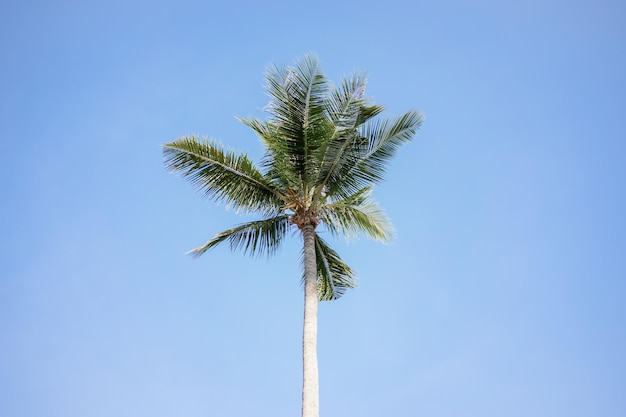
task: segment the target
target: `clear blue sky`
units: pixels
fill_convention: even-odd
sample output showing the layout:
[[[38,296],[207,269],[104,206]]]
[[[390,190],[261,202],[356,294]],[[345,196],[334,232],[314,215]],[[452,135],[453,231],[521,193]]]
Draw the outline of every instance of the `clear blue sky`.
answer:
[[[0,214],[0,415],[10,417],[298,416],[300,411],[302,298],[298,238],[292,238],[276,258],[256,260],[220,248],[195,261],[183,254],[219,231],[245,220],[203,199],[188,183],[164,171],[160,145],[186,134],[208,135],[257,158],[262,154],[258,139],[234,117],[264,114],[263,72],[269,63],[288,64],[310,51],[317,53],[327,75],[336,82],[357,69],[369,72],[369,95],[392,116],[413,108],[423,111],[428,119],[414,141],[402,149],[375,195],[395,224],[398,237],[388,246],[366,241],[333,244],[359,275],[359,288],[320,308],[319,350],[322,416],[535,417],[626,416],[626,219],[625,183],[626,9],[620,1],[509,1],[481,0],[349,2],[85,1],[23,1],[3,2],[0,8],[0,169],[3,186]]]

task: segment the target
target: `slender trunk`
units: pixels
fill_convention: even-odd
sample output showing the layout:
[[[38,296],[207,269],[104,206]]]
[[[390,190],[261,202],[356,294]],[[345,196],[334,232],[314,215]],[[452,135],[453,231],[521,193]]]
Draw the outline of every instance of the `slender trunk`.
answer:
[[[302,230],[304,241],[303,257],[304,267],[304,315],[303,338],[303,381],[302,404],[302,417],[319,417],[319,387],[318,372],[317,349],[317,307],[318,303],[317,280],[316,258],[315,251],[315,226],[311,224],[302,226]]]

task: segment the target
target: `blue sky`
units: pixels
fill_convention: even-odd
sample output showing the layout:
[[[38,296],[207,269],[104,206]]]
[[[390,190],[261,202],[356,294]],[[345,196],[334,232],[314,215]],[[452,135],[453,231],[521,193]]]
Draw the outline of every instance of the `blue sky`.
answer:
[[[164,171],[160,145],[186,134],[207,135],[258,159],[262,152],[259,141],[234,116],[264,116],[263,72],[269,63],[288,64],[309,52],[316,52],[327,75],[336,82],[358,69],[369,72],[368,94],[392,116],[419,108],[428,118],[415,140],[400,151],[374,195],[394,222],[398,234],[392,244],[335,241],[334,246],[359,275],[359,288],[320,308],[319,350],[322,416],[416,415],[433,417],[620,416],[626,415],[625,229],[626,144],[623,127],[626,63],[626,9],[619,1],[566,1],[309,2],[115,1],[5,1],[0,7],[0,175],[4,182],[0,221],[0,416],[187,416],[294,416],[300,411],[302,298],[298,239],[293,237],[274,259],[250,259],[221,247],[195,261],[183,253],[244,219],[203,199],[188,183]]]

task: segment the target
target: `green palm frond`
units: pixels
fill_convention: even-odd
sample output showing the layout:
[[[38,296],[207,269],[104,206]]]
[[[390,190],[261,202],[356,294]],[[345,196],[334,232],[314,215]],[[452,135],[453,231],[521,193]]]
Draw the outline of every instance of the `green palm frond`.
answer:
[[[386,165],[395,154],[400,146],[410,141],[423,122],[423,115],[416,111],[410,111],[395,119],[387,119],[380,121],[371,121],[363,127],[363,137],[367,138],[368,142],[368,146],[367,153],[363,156],[356,169],[352,169],[350,173],[360,176],[362,180],[368,183],[374,183],[380,181],[383,177]]]
[[[276,252],[286,233],[289,227],[289,216],[285,215],[279,216],[267,219],[245,223],[217,234],[203,245],[192,250],[188,253],[196,257],[202,255],[208,250],[223,242],[228,241],[232,250],[242,249],[246,253],[261,255],[271,255]]]
[[[318,168],[318,164],[316,159],[317,151],[325,142],[332,127],[326,117],[326,99],[328,91],[328,81],[321,71],[318,60],[315,56],[309,55],[292,66],[283,68],[274,67],[268,70],[266,87],[271,100],[266,109],[271,116],[271,125],[274,130],[272,135],[265,135],[264,138],[272,154],[271,159],[275,161],[280,160],[289,162],[289,167],[292,172],[291,176],[299,178],[301,185],[307,186],[311,178],[315,177]]]
[[[334,178],[340,171],[343,165],[349,160],[358,161],[359,153],[353,150],[362,140],[356,129],[360,123],[376,114],[376,109],[364,106],[367,101],[364,97],[366,82],[365,75],[356,73],[352,78],[344,80],[341,87],[334,90],[327,103],[328,114],[334,128],[334,131],[321,150],[322,156],[318,159],[321,161],[317,179],[315,183],[320,193],[327,189],[327,182],[332,182]]]
[[[327,103],[327,109],[330,119],[333,121],[335,128],[354,128],[381,113],[385,107],[378,105],[367,105],[370,99],[365,97],[365,89],[367,82],[367,78],[365,74],[357,72],[351,77],[343,80],[341,87],[337,88],[329,95],[329,99]]]
[[[380,105],[373,105],[369,106],[363,106],[360,111],[357,126],[359,126],[378,115],[382,113],[385,109],[385,107]]]
[[[271,182],[267,180],[248,158],[245,154],[236,155],[234,152],[225,150],[214,142],[201,141],[195,136],[181,138],[164,146],[163,151],[166,166],[169,170],[177,173],[184,177],[208,197],[234,207],[238,210],[253,211],[258,211],[269,214],[278,212],[283,202],[281,196]]]
[[[354,288],[356,285],[355,275],[351,268],[343,261],[337,253],[329,247],[323,239],[316,235],[315,241],[318,282],[318,296],[320,300],[325,301],[334,300],[340,298],[348,288]]]
[[[254,130],[262,141],[266,148],[266,152],[261,164],[265,171],[265,177],[283,190],[290,189],[298,189],[301,177],[295,169],[292,162],[294,159],[285,154],[284,138],[281,138],[275,123],[268,121],[260,121],[255,118],[251,117],[249,118],[239,118],[239,121]]]
[[[333,234],[343,236],[347,239],[353,238],[358,235],[364,235],[376,240],[386,242],[393,236],[393,228],[390,221],[380,207],[370,196],[372,190],[370,186],[360,190],[354,194],[344,199],[332,202],[323,206],[320,211],[320,219]]]
[[[364,94],[367,80],[364,74],[357,73],[353,77],[343,80],[341,87],[336,89],[329,95],[329,99],[327,105],[329,116],[333,123],[336,130],[340,130],[348,128],[355,128],[359,122],[359,114],[366,101]]]
[[[352,166],[358,163],[360,154],[354,150],[362,146],[361,144],[364,140],[360,137],[355,129],[347,129],[342,131],[336,132],[335,136],[329,142],[325,148],[317,179],[315,184],[319,193],[327,192],[333,193],[333,184],[341,180],[341,171],[346,166]]]
[[[353,145],[350,149],[350,157],[345,157],[335,174],[329,178],[326,187],[328,195],[345,198],[363,187],[379,182],[383,179],[387,164],[401,145],[411,140],[413,136],[423,121],[423,117],[419,112],[411,111],[395,119],[378,120],[374,119],[368,121],[359,127],[357,137],[362,140],[353,140]]]

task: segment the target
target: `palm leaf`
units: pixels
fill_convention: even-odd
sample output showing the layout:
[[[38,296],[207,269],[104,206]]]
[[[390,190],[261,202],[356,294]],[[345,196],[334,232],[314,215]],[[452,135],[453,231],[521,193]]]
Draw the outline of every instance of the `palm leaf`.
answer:
[[[269,256],[276,252],[286,233],[289,227],[289,216],[285,215],[279,216],[267,219],[245,223],[217,234],[203,245],[194,249],[188,253],[196,257],[203,254],[208,250],[223,242],[228,241],[232,250],[242,249],[246,253]]]
[[[324,143],[332,126],[328,122],[325,110],[328,87],[328,81],[321,71],[316,57],[309,55],[291,67],[280,68],[276,67],[270,69],[267,74],[267,82],[266,86],[271,99],[267,109],[272,117],[270,122],[274,132],[270,135],[264,135],[265,142],[270,141],[271,161],[285,161],[289,163],[290,177],[298,178],[300,185],[308,186],[310,179],[314,179],[319,165],[316,159],[317,151]],[[306,189],[301,192],[306,193]]]
[[[263,122],[252,117],[248,118],[240,118],[238,120],[254,130],[263,142],[266,148],[266,152],[262,162],[262,166],[266,171],[264,176],[273,183],[279,186],[282,190],[299,188],[300,176],[294,168],[292,158],[285,154],[284,138],[282,138],[275,123],[269,121]]]
[[[363,99],[367,80],[364,74],[357,73],[350,78],[344,79],[340,88],[336,88],[330,95],[327,103],[327,107],[330,119],[333,121],[336,130],[356,127],[358,120],[358,115],[367,100]]]
[[[362,130],[362,135],[368,140],[368,148],[358,165],[349,172],[354,174],[362,180],[371,183],[375,183],[381,180],[385,172],[386,164],[395,154],[401,145],[410,141],[423,122],[423,118],[422,114],[416,111],[410,111],[395,119],[389,119],[377,122],[373,121],[367,124]]]
[[[356,284],[354,272],[340,257],[334,250],[329,247],[323,239],[316,235],[315,239],[318,282],[318,298],[323,301],[334,300],[340,298],[348,288],[354,288]]]
[[[328,113],[334,127],[334,131],[321,151],[323,155],[320,159],[320,168],[316,184],[319,194],[327,189],[327,184],[338,173],[345,162],[359,156],[352,151],[355,143],[361,141],[356,131],[357,126],[366,119],[376,114],[376,110],[365,106],[367,100],[363,98],[366,84],[365,76],[358,73],[351,78],[344,80],[341,88],[334,89],[327,104]],[[367,116],[360,116],[363,111],[367,112]]]
[[[383,241],[387,241],[393,236],[393,229],[390,221],[379,206],[370,196],[372,189],[369,187],[365,187],[347,198],[330,203],[323,206],[320,211],[320,219],[331,232],[336,235],[342,235],[347,239],[351,239],[358,235],[365,235],[375,240]]]
[[[278,191],[271,182],[267,180],[248,158],[245,154],[236,155],[233,151],[226,151],[214,142],[201,141],[194,136],[181,138],[164,146],[163,152],[166,166],[169,170],[177,173],[186,178],[196,187],[208,197],[234,207],[239,210],[252,211],[258,211],[269,214],[278,212],[282,204],[282,198]]]
[[[329,95],[329,99],[327,103],[327,111],[336,128],[355,128],[369,119],[379,114],[384,110],[383,106],[376,105],[368,106],[369,99],[365,97],[365,88],[367,84],[367,78],[365,74],[357,72],[352,76],[343,80],[341,87],[337,88]]]
[[[354,140],[351,147],[349,157],[345,156],[336,173],[330,177],[326,186],[328,195],[346,198],[366,186],[377,183],[383,179],[386,169],[386,165],[401,145],[411,140],[413,136],[423,121],[423,117],[420,113],[413,111],[407,113],[396,119],[376,120],[370,120],[358,128],[358,137],[362,140]]]

